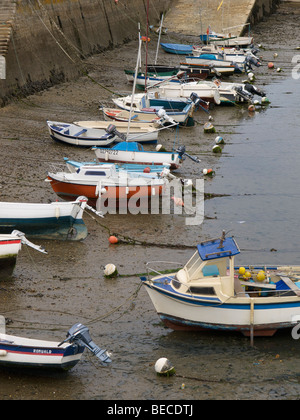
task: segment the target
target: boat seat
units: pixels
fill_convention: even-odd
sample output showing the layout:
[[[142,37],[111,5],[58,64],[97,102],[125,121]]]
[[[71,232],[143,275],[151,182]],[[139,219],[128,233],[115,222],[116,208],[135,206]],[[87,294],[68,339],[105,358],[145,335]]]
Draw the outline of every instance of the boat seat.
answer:
[[[84,129],[82,130],[77,133],[72,136],[74,137],[78,137],[83,134],[87,132],[87,129]]]
[[[184,269],[180,269],[176,274],[176,279],[181,283],[187,283],[188,280],[187,277],[186,273]]]

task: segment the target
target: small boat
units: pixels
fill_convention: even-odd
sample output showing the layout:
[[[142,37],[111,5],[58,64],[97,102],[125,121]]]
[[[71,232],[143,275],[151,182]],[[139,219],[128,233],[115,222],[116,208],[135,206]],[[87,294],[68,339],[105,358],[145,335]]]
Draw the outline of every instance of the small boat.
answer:
[[[137,123],[132,121],[129,125],[128,122],[116,121],[114,124],[117,130],[115,133],[114,142],[117,143],[125,140],[130,141],[138,141],[141,143],[157,143],[159,132],[158,128],[160,124],[148,123]],[[106,121],[100,121],[82,121],[74,122],[75,125],[96,132],[102,132],[110,133],[109,128],[109,123]]]
[[[221,103],[220,92],[219,88],[212,82],[202,81],[190,82],[186,82],[178,80],[172,80],[169,82],[165,82],[155,86],[152,86],[151,93],[154,93],[156,98],[165,97],[173,98],[178,100],[182,99],[187,99],[191,98],[191,95],[195,93],[202,101],[210,103],[219,105]]]
[[[102,107],[100,108],[103,113],[104,117],[108,120],[112,120],[122,122],[126,122],[130,121],[136,124],[152,123],[156,124],[160,124],[161,118],[155,113],[149,113],[149,114],[137,112],[130,112],[129,110],[125,110],[118,108],[112,108]]]
[[[87,228],[83,220],[83,213],[87,205],[87,201],[86,197],[78,197],[75,201],[67,203],[66,202],[38,203],[0,202],[0,234],[7,234],[16,229],[22,231],[27,237],[37,237],[41,239],[70,240],[82,240],[86,238],[88,234]]]
[[[169,78],[177,75],[179,71],[179,68],[177,67],[163,68],[159,69],[159,67],[158,66],[156,71],[153,71],[147,70],[147,77],[155,78],[156,77],[165,78]],[[127,70],[125,69],[124,71],[127,79],[130,83],[134,81],[135,74],[135,70]],[[146,71],[139,71],[137,75],[138,80],[146,77]],[[141,82],[137,84],[141,85]]]
[[[86,165],[82,166],[75,172],[63,172],[53,173],[49,172],[46,181],[50,183],[53,190],[58,196],[68,201],[79,194],[86,196],[89,204],[95,208],[99,208],[96,201],[99,199],[103,202],[110,199],[111,205],[117,206],[120,201],[127,201],[133,196],[146,197],[157,196],[161,195],[164,187],[168,182],[167,178],[151,173],[143,173],[121,171],[117,172],[115,165],[111,163],[107,163],[99,168],[99,165]]]
[[[152,163],[147,165],[130,163],[126,164],[119,163],[121,164],[114,163],[117,172],[118,171],[138,172],[151,173],[161,173],[165,168],[167,169],[171,168],[169,164],[161,165],[153,165]],[[90,162],[80,162],[67,159],[69,158],[64,158],[66,165],[70,172],[76,172],[81,166],[90,165],[98,165],[100,169],[100,167],[108,162],[100,162],[96,159]]]
[[[142,93],[138,94],[135,94],[132,101],[132,96],[130,95],[113,99],[113,101],[118,108],[130,111],[132,106],[132,111],[139,114],[155,116],[160,110],[164,110],[170,118],[171,117],[174,121],[183,125],[187,124],[194,110],[195,105],[192,101],[188,99],[177,100],[173,98],[156,98],[155,95],[151,95],[151,93]]]
[[[92,341],[88,328],[81,324],[77,323],[71,327],[67,334],[67,338],[61,342],[41,340],[42,339],[34,339],[0,333],[0,367],[16,368],[56,370],[67,371],[74,367],[81,359],[86,348],[95,355],[103,366],[109,365],[111,360],[107,351],[100,348]]]
[[[251,102],[254,95],[265,96],[265,93],[251,84],[247,83],[224,82],[216,78],[211,81],[203,81],[183,82],[179,83],[174,81],[169,83],[164,82],[161,86],[153,87],[152,90],[157,92],[163,96],[178,98],[182,97],[185,98],[190,98],[192,94],[196,94],[205,101],[212,102],[212,100],[208,97],[209,91],[213,92],[214,103],[218,104],[229,104],[233,105],[237,102]]]
[[[187,76],[191,78],[192,79],[198,79],[198,78],[202,79],[201,76],[201,71],[205,71],[209,72],[208,76],[212,77],[229,76],[234,75],[236,69],[235,65],[228,62],[228,64],[226,65],[218,66],[217,63],[211,64],[197,64],[181,62],[180,65],[181,69],[186,72]],[[200,74],[200,77],[197,77],[198,74]]]
[[[253,45],[253,37],[249,36],[247,37],[231,36],[227,36],[229,37],[219,38],[221,37],[212,38],[210,39],[210,43],[214,43],[216,45],[223,47],[233,47],[246,48],[252,45]]]
[[[74,124],[70,124],[61,122],[57,122],[47,121],[47,123],[50,135],[53,140],[75,146],[85,147],[100,146],[107,146],[111,144],[115,141],[115,137],[104,130],[95,130],[93,129],[80,127]]]
[[[291,328],[300,322],[300,266],[277,266],[273,267],[257,265],[241,266],[235,266],[235,256],[241,253],[234,237],[226,238],[224,231],[221,238],[205,241],[197,245],[196,251],[187,263],[180,269],[170,274],[161,274],[152,267],[148,266],[149,274],[141,279],[161,320],[169,327],[175,330],[195,330],[236,331],[250,337],[259,336],[271,336],[278,330]]]
[[[261,66],[259,59],[249,50],[246,51],[242,49],[233,47],[226,48],[215,45],[206,45],[208,46],[194,47],[193,51],[193,55],[200,58],[202,54],[213,54],[218,59],[229,61],[233,63],[240,63],[245,65],[249,62],[258,67]]]
[[[27,240],[24,233],[18,230],[14,230],[9,234],[0,234],[0,278],[2,279],[10,277],[13,273],[16,263],[18,255],[21,249],[23,244],[24,244],[42,253],[47,254],[43,247],[38,246]]]
[[[241,73],[245,71],[245,68],[244,63],[234,63],[230,61],[224,59],[216,58],[216,54],[202,54],[199,56],[193,56],[193,55],[185,57],[185,63],[190,64],[202,65],[206,65],[212,67],[217,72],[222,72],[222,67],[228,68],[228,66],[234,66],[234,73]]]
[[[120,164],[130,164],[134,163],[140,165],[168,165],[173,170],[180,168],[183,161],[183,156],[181,156],[176,152],[171,152],[149,151],[144,150],[143,146],[137,142],[122,142],[110,148],[92,148],[95,152],[97,160],[100,162],[112,162]]]
[[[181,55],[185,55],[192,54],[193,52],[193,45],[188,45],[172,43],[160,43],[161,46],[165,52],[173,54]]]

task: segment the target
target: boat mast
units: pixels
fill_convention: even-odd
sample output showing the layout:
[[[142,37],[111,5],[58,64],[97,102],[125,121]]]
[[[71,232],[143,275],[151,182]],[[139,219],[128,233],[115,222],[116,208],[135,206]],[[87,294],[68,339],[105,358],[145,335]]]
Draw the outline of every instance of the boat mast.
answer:
[[[145,66],[146,64],[145,73],[145,94],[147,91],[147,74],[148,56],[148,42],[149,24],[149,0],[147,0],[147,13],[146,30],[146,61]]]
[[[133,90],[132,88],[131,103],[129,117],[127,131],[126,141],[128,141],[128,138],[130,130],[130,121],[131,123],[133,104],[135,91],[137,79],[139,63],[140,63],[141,53],[141,48],[142,42],[140,30],[140,23],[138,23],[138,35],[139,43],[137,60],[134,77]]]

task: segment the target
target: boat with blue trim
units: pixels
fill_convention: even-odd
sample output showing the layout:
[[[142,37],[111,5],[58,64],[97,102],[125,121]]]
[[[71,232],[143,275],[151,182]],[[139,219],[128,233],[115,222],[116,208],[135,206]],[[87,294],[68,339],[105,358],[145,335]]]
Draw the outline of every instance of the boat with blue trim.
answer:
[[[75,366],[80,360],[86,348],[94,354],[99,359],[101,364],[106,366],[112,362],[108,352],[98,347],[91,339],[88,328],[79,323],[73,325],[67,333],[67,337],[63,342],[41,340],[17,336],[7,335],[5,332],[5,319],[1,315],[0,348],[0,366],[12,368],[34,368],[52,370],[60,370],[64,371],[69,370]]]
[[[241,252],[233,236],[226,238],[224,232],[220,238],[202,242],[197,246],[197,250],[183,268],[166,275],[155,270],[147,264],[148,272],[148,277],[140,277],[161,320],[169,327],[175,330],[203,330],[238,331],[249,337],[259,336],[272,336],[276,331],[281,329],[292,328],[298,324],[300,319],[300,266],[280,266],[276,267],[260,266],[237,267],[234,262],[235,256]]]

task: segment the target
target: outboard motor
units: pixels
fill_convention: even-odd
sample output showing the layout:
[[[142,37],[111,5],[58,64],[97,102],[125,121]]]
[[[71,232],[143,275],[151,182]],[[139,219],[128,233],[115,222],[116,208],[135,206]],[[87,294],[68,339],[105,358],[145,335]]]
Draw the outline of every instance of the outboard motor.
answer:
[[[124,141],[126,141],[126,137],[125,134],[121,133],[117,130],[115,125],[111,124],[109,124],[107,128],[105,130],[111,137],[116,136],[120,138]]]
[[[76,323],[76,324],[72,326],[69,330],[67,334],[67,338],[62,342],[58,345],[60,346],[64,343],[68,342],[70,343],[74,343],[87,348],[101,361],[101,363],[105,366],[112,362],[106,350],[100,348],[93,342],[89,333],[89,329],[85,326],[80,323]]]
[[[257,67],[261,66],[261,64],[259,60],[255,57],[253,56],[249,56],[249,54],[246,58],[245,63],[245,68],[248,69],[252,70],[252,65]]]
[[[245,83],[244,87],[246,91],[247,91],[253,95],[255,95],[255,94],[262,97],[266,96],[266,93],[260,89],[249,83]]]
[[[242,87],[238,86],[239,87],[234,87],[234,89],[237,93],[238,96],[246,101],[252,101],[253,99],[253,95],[249,92],[243,89]]]
[[[203,99],[198,96],[195,92],[192,92],[190,96],[191,101],[194,102],[196,108],[197,106],[199,107],[204,110],[204,111],[208,113],[207,107],[208,109],[209,107],[209,102],[204,101]],[[203,105],[203,106],[201,105],[202,103]]]
[[[178,123],[173,119],[169,116],[165,110],[166,109],[160,108],[156,113],[156,114],[161,120],[161,124],[164,125],[172,124],[173,125],[178,125]]]
[[[182,145],[177,148],[176,153],[178,153],[180,159],[183,160],[184,160],[186,156],[190,158],[192,160],[197,163],[198,163],[202,162],[196,157],[193,157],[187,153],[186,154],[186,150],[185,146]]]

